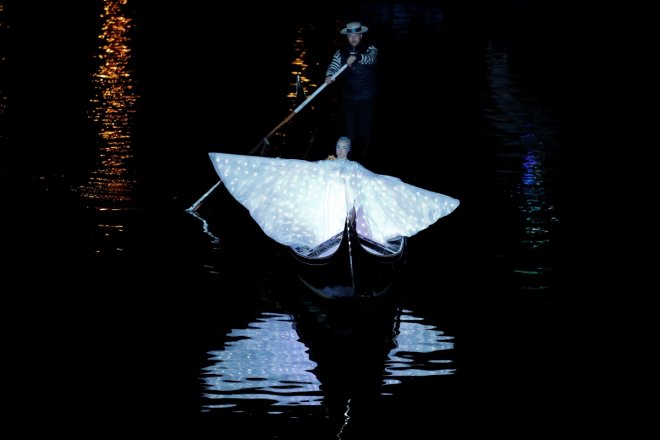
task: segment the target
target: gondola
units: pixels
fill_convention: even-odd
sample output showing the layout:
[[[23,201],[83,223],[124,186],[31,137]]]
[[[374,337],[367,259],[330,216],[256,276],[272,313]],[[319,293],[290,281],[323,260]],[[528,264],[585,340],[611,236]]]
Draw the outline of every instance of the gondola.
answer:
[[[229,193],[250,212],[251,216],[265,234],[288,249],[295,262],[295,272],[304,285],[323,298],[371,298],[384,296],[391,292],[404,267],[408,238],[425,229],[453,211],[460,203],[458,199],[408,184],[395,177],[373,173],[356,162],[344,159],[311,161],[210,152],[209,157]]]
[[[294,262],[294,269],[304,285],[316,294],[325,299],[352,298],[374,298],[388,296],[394,293],[394,285],[404,269],[407,246],[407,237],[400,236],[381,244],[357,233],[356,225],[356,212],[354,207],[347,215],[344,230],[313,248],[288,247]]]
[[[283,126],[307,103],[323,89],[325,84],[320,87],[246,155],[214,152],[208,153],[220,180],[189,208],[188,212],[194,213],[205,198],[222,183],[232,196],[246,208],[265,234],[286,247],[293,258],[295,272],[305,286],[321,297],[329,299],[350,298],[378,298],[393,293],[396,282],[403,271],[406,258],[407,239],[453,211],[460,203],[457,199],[408,184],[395,177],[373,173],[356,162],[332,156],[325,160],[312,161],[265,156],[270,149],[268,138]],[[335,76],[345,70],[345,65]]]

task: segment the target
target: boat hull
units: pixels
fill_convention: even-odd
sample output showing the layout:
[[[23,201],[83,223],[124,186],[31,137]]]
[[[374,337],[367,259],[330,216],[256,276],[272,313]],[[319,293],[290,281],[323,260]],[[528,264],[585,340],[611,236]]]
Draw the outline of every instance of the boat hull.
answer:
[[[312,250],[303,252],[293,248],[289,248],[295,263],[297,275],[305,287],[321,297],[327,299],[350,298],[370,298],[381,297],[393,294],[395,284],[403,270],[406,255],[407,237],[400,237],[387,243],[376,243],[358,234],[355,225],[355,213],[352,211],[347,218],[344,231]]]

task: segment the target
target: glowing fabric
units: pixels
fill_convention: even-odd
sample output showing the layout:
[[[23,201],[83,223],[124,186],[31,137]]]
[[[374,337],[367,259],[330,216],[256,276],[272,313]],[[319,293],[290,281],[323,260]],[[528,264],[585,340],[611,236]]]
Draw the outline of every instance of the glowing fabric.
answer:
[[[343,230],[348,210],[355,204],[357,215],[357,233],[382,243],[399,236],[409,237],[426,228],[451,212],[461,203],[457,199],[407,184],[394,177],[373,173],[358,163],[347,159],[311,161],[218,153],[208,153],[217,173],[231,195],[246,208],[267,236],[284,245],[294,247],[314,247]]]

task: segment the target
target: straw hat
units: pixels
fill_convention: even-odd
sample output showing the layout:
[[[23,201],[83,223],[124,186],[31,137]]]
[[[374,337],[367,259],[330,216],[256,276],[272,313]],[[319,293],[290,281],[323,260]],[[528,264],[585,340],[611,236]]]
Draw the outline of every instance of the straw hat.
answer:
[[[346,25],[346,27],[341,30],[340,33],[344,35],[353,34],[360,34],[364,33],[368,31],[368,27],[364,26],[362,26],[360,22],[351,22]]]

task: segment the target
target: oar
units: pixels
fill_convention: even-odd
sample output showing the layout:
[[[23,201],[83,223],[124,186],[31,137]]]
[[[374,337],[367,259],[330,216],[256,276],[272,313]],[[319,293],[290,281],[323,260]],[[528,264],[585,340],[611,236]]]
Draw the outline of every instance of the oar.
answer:
[[[317,88],[313,94],[308,97],[305,101],[298,106],[279,124],[260,141],[248,154],[253,155],[264,143],[268,144],[268,138],[274,134],[288,122],[303,108],[323,90],[329,83],[324,82],[321,86]],[[212,187],[198,200],[190,207],[186,211],[196,211],[205,198],[213,192],[223,181],[219,181]],[[345,70],[349,66],[345,63],[336,73],[331,76],[333,80]]]
[[[257,150],[264,142],[268,144],[268,138],[274,134],[288,122],[301,110],[323,90],[328,84],[324,82],[321,86],[317,88],[313,94],[311,95],[303,102],[297,107],[279,124],[270,132],[269,132],[261,142],[251,150],[249,154],[254,154]],[[333,80],[345,70],[349,66],[345,63],[332,77]]]

